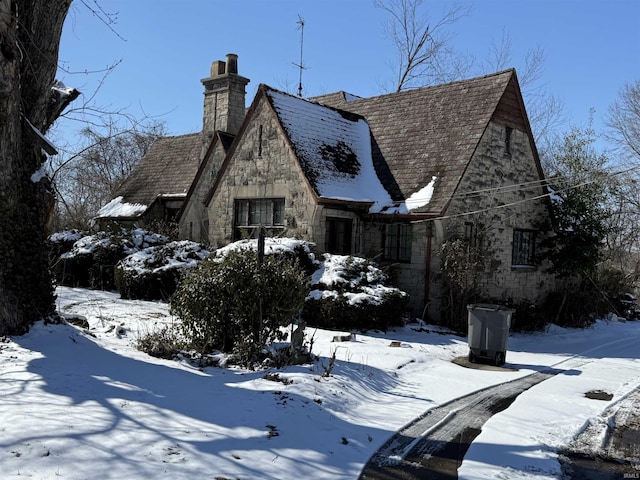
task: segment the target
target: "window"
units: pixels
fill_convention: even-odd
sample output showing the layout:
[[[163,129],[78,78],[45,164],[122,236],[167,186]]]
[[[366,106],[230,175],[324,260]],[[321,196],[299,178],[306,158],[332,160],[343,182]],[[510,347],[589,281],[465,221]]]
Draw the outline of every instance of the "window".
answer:
[[[327,217],[326,222],[326,234],[325,247],[327,252],[335,254],[346,255],[351,254],[352,232],[352,220],[343,218]]]
[[[263,125],[259,125],[259,129],[258,148],[258,156],[260,157],[262,156],[262,152],[263,134]]]
[[[385,226],[384,249],[384,259],[389,260],[408,262],[411,260],[411,250],[412,232],[411,225],[407,224],[391,224]]]
[[[480,261],[482,254],[482,238],[481,234],[483,225],[481,224],[469,222],[465,222],[464,240],[465,240],[467,247],[467,256],[470,261]]]
[[[282,231],[284,227],[284,199],[245,199],[241,200],[235,200],[234,211],[234,240],[240,239],[248,235],[251,239],[257,235],[257,227],[267,227],[267,231],[269,235],[276,235]]]
[[[513,128],[509,127],[505,127],[505,155],[510,157],[511,153],[511,140]]]
[[[481,238],[480,240],[479,230],[481,227],[481,225],[475,223],[469,222],[465,222],[465,234],[464,238],[470,248],[480,248]]]
[[[514,229],[512,251],[512,266],[516,267],[527,266],[535,266],[535,245],[536,231],[520,229]]]

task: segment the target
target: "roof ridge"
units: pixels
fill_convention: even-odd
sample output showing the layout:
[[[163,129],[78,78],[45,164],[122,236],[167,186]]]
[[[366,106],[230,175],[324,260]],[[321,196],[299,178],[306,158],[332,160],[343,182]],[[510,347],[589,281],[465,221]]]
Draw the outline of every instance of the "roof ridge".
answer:
[[[503,70],[470,78],[455,80],[449,82],[426,86],[419,87],[393,92],[385,93],[368,97],[360,97],[347,102],[345,105],[352,103],[363,102],[370,100],[377,99],[394,95],[410,94],[410,93],[419,91],[421,92],[432,89],[448,88],[454,85],[459,84],[478,82],[478,81],[493,77],[497,77],[508,73],[517,75],[515,67],[511,67]],[[332,94],[328,94],[321,97],[325,97]]]
[[[334,111],[338,113],[344,117],[356,117],[349,120],[354,121],[357,119],[362,119],[366,121],[365,117],[362,115],[351,111],[345,108],[340,108],[333,106],[324,104],[317,101],[312,100],[282,91],[263,83],[261,83],[258,88],[262,88],[268,95],[268,91],[275,92],[289,97],[293,99],[302,101],[315,106],[328,109]]]
[[[195,132],[183,134],[175,135],[164,135],[157,138],[159,139],[169,139],[182,138],[190,136],[198,136],[202,135],[202,134],[201,130],[200,132]]]

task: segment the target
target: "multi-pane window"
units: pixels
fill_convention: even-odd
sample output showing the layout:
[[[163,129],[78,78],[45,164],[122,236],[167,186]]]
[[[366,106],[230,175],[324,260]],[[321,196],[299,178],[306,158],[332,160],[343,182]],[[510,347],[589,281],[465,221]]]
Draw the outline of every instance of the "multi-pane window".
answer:
[[[518,229],[514,229],[513,235],[512,256],[512,266],[535,266],[535,247],[536,231],[532,230]]]
[[[480,248],[480,240],[479,229],[480,225],[470,222],[465,222],[465,234],[464,238],[470,248]]]
[[[234,235],[234,239],[238,239],[245,236],[254,237],[258,227],[266,227],[270,235],[279,233],[284,227],[284,199],[280,198],[278,199],[249,199],[235,200]]]
[[[352,225],[353,223],[351,219],[332,217],[326,217],[326,233],[325,248],[328,253],[347,255],[352,253]]]
[[[481,234],[483,225],[471,222],[465,222],[464,229],[464,239],[466,243],[468,259],[475,262],[481,260],[482,252],[482,238]]]
[[[385,226],[384,249],[384,260],[402,261],[407,262],[411,260],[411,252],[412,230],[410,224],[390,224]]]

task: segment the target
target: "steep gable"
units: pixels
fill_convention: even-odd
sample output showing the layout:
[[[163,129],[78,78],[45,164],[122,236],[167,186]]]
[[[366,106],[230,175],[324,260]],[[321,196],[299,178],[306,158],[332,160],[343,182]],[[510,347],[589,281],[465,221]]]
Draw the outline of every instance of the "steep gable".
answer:
[[[381,206],[388,206],[392,203],[391,198],[378,179],[373,165],[371,149],[371,134],[367,123],[361,116],[324,106],[263,86],[265,92],[274,110],[307,179],[319,198],[373,203]]]
[[[213,133],[213,138],[207,148],[194,179],[191,185],[177,217],[179,221],[181,238],[195,239],[206,242],[208,233],[207,228],[208,221],[206,213],[205,199],[217,176],[224,160],[236,136],[220,131]]]
[[[372,151],[376,169],[381,180],[395,201],[402,202],[410,199],[431,187],[430,196],[426,204],[414,209],[412,213],[440,214],[444,211],[473,155],[474,151],[510,82],[515,78],[515,71],[507,70],[502,72],[472,79],[358,100],[351,98],[348,102],[344,95],[321,97],[324,102],[338,101],[332,105],[363,116],[369,125],[372,133]]]
[[[206,193],[196,200],[204,203],[204,197],[213,185],[204,182],[208,181],[202,177],[206,173],[208,173],[209,179],[214,178],[218,175],[223,161],[229,151],[236,136],[220,131],[216,131],[207,149],[188,191],[183,209],[183,211],[187,208],[193,194],[196,189]]]

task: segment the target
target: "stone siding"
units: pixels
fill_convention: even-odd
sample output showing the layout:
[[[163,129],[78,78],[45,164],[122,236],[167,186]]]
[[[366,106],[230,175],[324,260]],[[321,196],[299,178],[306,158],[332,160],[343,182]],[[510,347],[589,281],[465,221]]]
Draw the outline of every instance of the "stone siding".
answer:
[[[185,207],[179,223],[179,232],[180,238],[200,242],[205,244],[209,242],[209,218],[205,203],[205,198],[212,187],[224,159],[225,153],[222,144],[218,141],[191,194]]]
[[[482,250],[484,257],[484,267],[479,280],[479,285],[483,295],[493,299],[510,299],[516,302],[525,300],[536,302],[555,286],[554,277],[546,272],[548,265],[540,265],[529,267],[512,266],[512,246],[514,229],[536,230],[537,245],[548,232],[540,230],[549,216],[546,198],[538,198],[544,194],[528,135],[524,132],[514,128],[511,133],[509,154],[506,150],[506,126],[491,121],[461,182],[458,190],[445,215],[454,217],[442,221],[442,232],[434,243],[434,256],[437,257],[443,241],[453,238],[464,238],[465,222],[477,224],[482,233]],[[440,265],[439,258],[435,258],[431,265],[433,278],[439,278]],[[434,285],[432,293],[439,291],[443,285]],[[470,212],[476,212],[470,215],[457,215]]]
[[[254,113],[243,134],[243,140],[236,148],[220,183],[207,208],[209,216],[209,239],[214,247],[224,246],[233,240],[234,200],[240,199],[285,198],[285,231],[287,236],[310,240],[314,238],[314,225],[320,217],[319,208],[270,106],[263,97],[255,107]]]

